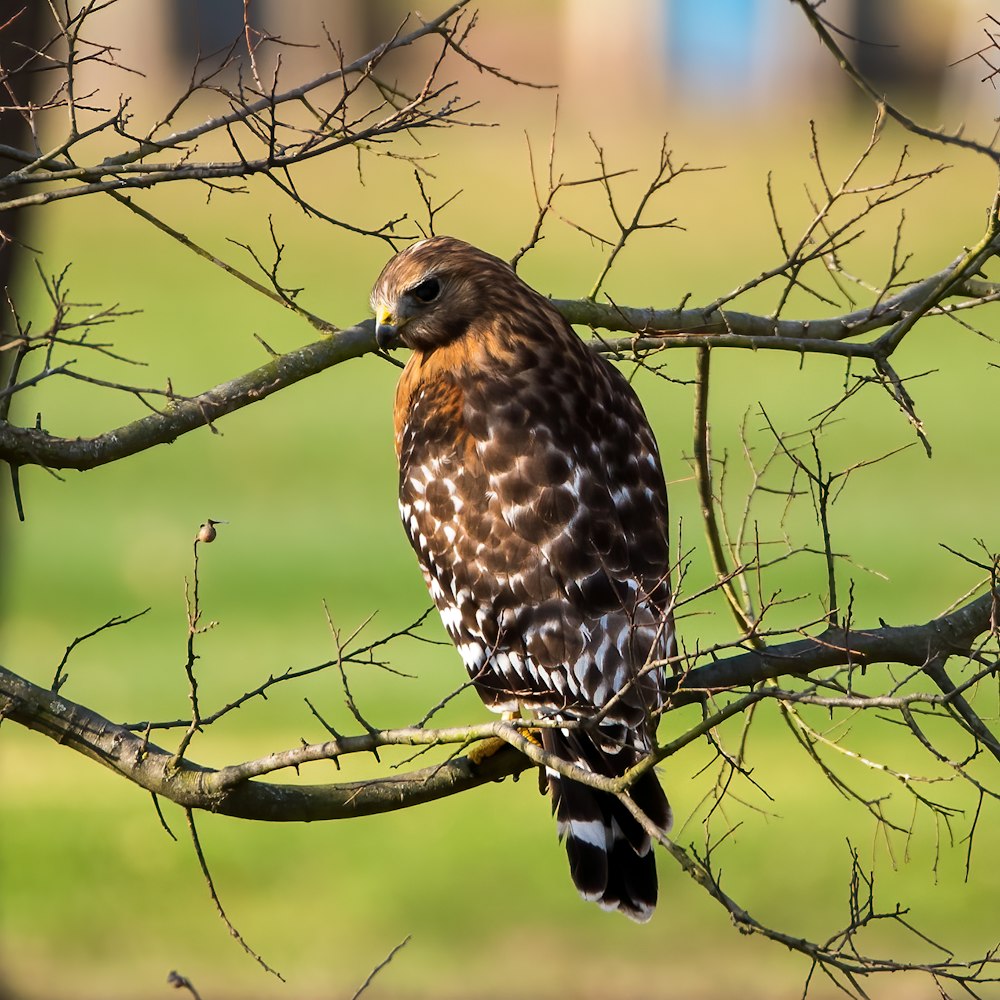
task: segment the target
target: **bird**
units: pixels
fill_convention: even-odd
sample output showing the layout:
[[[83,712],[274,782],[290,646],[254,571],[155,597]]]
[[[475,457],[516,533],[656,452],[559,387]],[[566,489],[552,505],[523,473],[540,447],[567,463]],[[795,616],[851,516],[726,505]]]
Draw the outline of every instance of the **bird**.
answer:
[[[431,596],[479,696],[488,708],[510,718],[531,712],[542,748],[551,758],[608,779],[622,775],[653,752],[656,725],[666,701],[666,666],[675,649],[666,485],[654,433],[632,386],[612,364],[586,346],[548,298],[533,289],[502,259],[454,237],[437,235],[407,246],[388,261],[370,294],[379,348],[403,345],[411,350],[394,394],[394,437],[399,469],[399,512]],[[574,780],[550,765],[543,772],[573,881],[582,898],[641,922],[650,920],[658,898],[653,838],[617,795]],[[629,787],[632,800],[664,837],[672,825],[672,810],[652,767]]]

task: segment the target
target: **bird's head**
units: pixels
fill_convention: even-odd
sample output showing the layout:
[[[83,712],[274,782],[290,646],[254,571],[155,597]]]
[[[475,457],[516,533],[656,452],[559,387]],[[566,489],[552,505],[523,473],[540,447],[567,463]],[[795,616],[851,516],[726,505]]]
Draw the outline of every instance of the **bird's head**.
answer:
[[[449,344],[466,334],[474,324],[482,322],[504,306],[504,290],[520,283],[507,263],[454,237],[436,236],[408,246],[388,262],[373,288],[370,301],[376,317],[376,340],[382,349],[398,340],[411,349],[427,351]]]

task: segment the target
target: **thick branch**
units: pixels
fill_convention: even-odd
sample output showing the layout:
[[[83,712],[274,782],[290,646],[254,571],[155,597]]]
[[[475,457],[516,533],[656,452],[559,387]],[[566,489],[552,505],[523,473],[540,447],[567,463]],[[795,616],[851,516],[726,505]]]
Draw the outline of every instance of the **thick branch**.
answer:
[[[890,326],[927,301],[928,294],[954,280],[956,266],[963,257],[950,266],[921,280],[874,306],[829,318],[799,320],[778,318],[722,309],[690,308],[663,309],[629,307],[586,300],[552,299],[553,304],[571,324],[636,334],[644,338],[640,346],[646,347],[645,338],[663,337],[660,346],[725,346],[822,351],[821,342],[829,342],[828,351],[838,352],[837,342]],[[1000,290],[990,283],[968,281],[947,287],[947,295],[966,295],[972,298],[989,298]]]
[[[340,363],[376,350],[373,322],[369,320],[278,357],[255,370],[194,397],[174,402],[162,413],[154,413],[121,427],[92,438],[63,438],[50,435],[44,431],[0,423],[0,457],[15,465],[40,465],[48,468],[85,470],[120,460],[154,446],[172,442],[187,432],[212,423],[219,417],[261,400],[277,391]]]
[[[922,667],[939,658],[969,654],[977,637],[990,629],[993,612],[1000,595],[988,593],[958,609],[922,625],[888,626],[866,630],[850,630],[833,626],[819,635],[760,650],[752,650],[689,671],[677,677],[674,682],[679,698],[684,699],[685,692],[704,692],[751,686],[759,681],[785,676],[803,676],[826,667],[851,665],[860,666],[883,662]]]
[[[475,764],[464,756],[412,772],[365,781],[320,785],[287,785],[258,781],[246,781],[230,785],[217,779],[221,772],[181,759],[84,706],[35,685],[0,666],[0,717],[34,730],[98,762],[142,788],[187,808],[204,809],[240,818],[269,821],[309,821],[339,819],[390,811],[445,797],[525,770],[531,764],[513,749],[506,749]]]
[[[629,339],[615,342],[593,340],[592,347],[603,354],[670,347],[728,347],[748,349],[775,349],[804,353],[825,353],[874,359],[879,350],[869,343],[840,343],[844,339],[891,325],[927,299],[928,292],[955,274],[952,267],[929,277],[875,307],[829,319],[809,320],[778,320],[746,313],[697,309],[656,310],[595,303],[587,300],[552,300],[569,323],[634,334]],[[170,443],[186,433],[337,364],[376,351],[372,320],[367,320],[282,356],[251,372],[188,399],[176,401],[163,414],[153,414],[92,438],[62,438],[34,428],[22,428],[0,421],[0,458],[15,466],[39,465],[52,469],[88,470],[124,458],[159,444]],[[998,290],[977,280],[974,288],[962,282],[948,290],[949,295],[965,294],[990,299]],[[314,325],[321,325],[321,319],[309,316]]]
[[[146,790],[189,808],[205,809],[241,818],[275,821],[303,821],[337,819],[388,811],[442,798],[523,771],[541,761],[543,752],[511,725],[499,722],[467,730],[471,737],[494,734],[523,748],[529,757],[510,747],[475,764],[464,756],[404,774],[365,781],[318,785],[283,785],[251,779],[275,770],[353,752],[368,752],[380,746],[428,744],[442,734],[428,731],[396,730],[343,738],[329,745],[318,744],[219,770],[203,767],[147,742],[143,737],[54,692],[41,688],[0,666],[0,717],[37,731],[97,761]],[[768,678],[805,675],[829,666],[890,662],[921,666],[943,663],[948,656],[969,653],[976,637],[989,629],[998,595],[990,593],[926,624],[857,631],[830,628],[820,636],[734,656],[690,671],[677,678],[672,708],[700,699],[704,692],[749,687]],[[614,790],[625,791],[632,774],[614,782]],[[445,733],[453,743],[464,738],[461,729]],[[1000,749],[991,734],[986,746],[997,755]],[[652,758],[633,771],[644,770],[656,762]],[[658,756],[672,752],[669,745]]]

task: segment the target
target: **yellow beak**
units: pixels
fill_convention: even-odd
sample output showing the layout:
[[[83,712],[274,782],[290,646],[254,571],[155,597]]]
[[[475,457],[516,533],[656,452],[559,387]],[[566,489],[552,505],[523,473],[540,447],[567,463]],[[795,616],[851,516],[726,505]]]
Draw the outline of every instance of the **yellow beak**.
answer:
[[[376,313],[376,341],[380,349],[386,349],[396,338],[398,331],[398,326],[391,311],[386,306],[379,306]]]

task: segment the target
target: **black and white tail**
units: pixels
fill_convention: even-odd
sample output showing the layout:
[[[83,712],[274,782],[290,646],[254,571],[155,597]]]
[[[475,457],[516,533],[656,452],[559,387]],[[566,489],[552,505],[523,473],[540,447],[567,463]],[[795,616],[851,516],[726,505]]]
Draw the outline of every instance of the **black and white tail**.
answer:
[[[565,841],[572,879],[583,898],[609,910],[617,909],[638,923],[650,920],[657,902],[657,877],[653,847],[649,835],[616,796],[588,787],[547,768],[547,778],[560,838]],[[622,725],[601,726],[599,735],[580,730],[545,728],[541,730],[543,749],[585,770],[610,777],[619,776],[641,759],[643,752],[623,741],[627,731]],[[666,834],[673,822],[669,803],[653,771],[644,774],[631,789],[631,798],[654,824]]]

